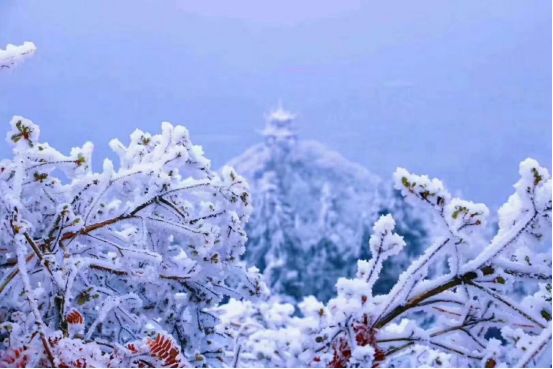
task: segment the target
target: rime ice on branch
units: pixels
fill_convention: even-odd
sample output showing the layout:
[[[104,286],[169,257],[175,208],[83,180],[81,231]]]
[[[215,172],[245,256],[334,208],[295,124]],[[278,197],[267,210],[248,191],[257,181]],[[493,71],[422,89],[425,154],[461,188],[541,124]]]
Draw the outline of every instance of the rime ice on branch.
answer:
[[[0,49],[0,70],[5,69],[12,68],[25,59],[36,52],[36,47],[34,43],[30,42],[25,42],[21,45],[8,44],[5,49]]]
[[[232,306],[219,308],[224,312],[222,320],[234,329],[232,333],[240,349],[231,353],[234,358],[239,351],[238,364],[243,366],[392,367],[450,367],[551,366],[551,179],[547,170],[530,158],[520,164],[520,179],[515,185],[515,192],[499,210],[499,229],[496,235],[482,247],[481,240],[486,234],[484,228],[489,212],[486,206],[452,197],[440,180],[412,174],[400,167],[394,175],[397,188],[413,203],[435,214],[441,222],[441,235],[405,270],[389,293],[380,296],[373,292],[374,281],[381,275],[382,260],[402,250],[405,241],[395,233],[393,218],[389,215],[383,216],[375,223],[369,245],[373,256],[369,261],[358,261],[358,275],[352,279],[340,279],[337,284],[337,296],[324,305],[311,296],[299,305],[302,317],[293,317],[291,313],[277,314],[291,309],[280,304],[256,305],[233,301]],[[444,265],[430,273],[431,266]]]
[[[244,227],[251,210],[247,183],[230,168],[224,168],[220,174],[212,171],[201,147],[192,144],[186,128],[163,122],[161,134],[153,135],[137,130],[133,133],[127,146],[114,139],[110,144],[119,157],[119,166],[106,159],[100,172],[93,172],[91,165],[93,145],[89,143],[72,149],[68,156],[40,141],[40,128],[29,120],[21,117],[14,117],[6,140],[13,146],[14,159],[0,161],[0,338],[0,365],[53,366],[224,366],[224,349],[229,343],[225,334],[216,328],[218,317],[207,310],[227,296],[251,298],[261,294],[263,287],[255,270],[247,270],[239,260],[246,240]]]

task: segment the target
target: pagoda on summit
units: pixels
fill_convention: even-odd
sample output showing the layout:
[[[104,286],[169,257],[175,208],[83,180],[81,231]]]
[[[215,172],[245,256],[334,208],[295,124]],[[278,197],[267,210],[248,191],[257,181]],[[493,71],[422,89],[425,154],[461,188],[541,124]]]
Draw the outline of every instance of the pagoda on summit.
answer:
[[[279,107],[271,112],[266,117],[266,125],[262,132],[262,134],[265,138],[266,143],[270,145],[275,144],[292,144],[297,141],[297,129],[295,123],[296,115],[283,109],[279,103]]]

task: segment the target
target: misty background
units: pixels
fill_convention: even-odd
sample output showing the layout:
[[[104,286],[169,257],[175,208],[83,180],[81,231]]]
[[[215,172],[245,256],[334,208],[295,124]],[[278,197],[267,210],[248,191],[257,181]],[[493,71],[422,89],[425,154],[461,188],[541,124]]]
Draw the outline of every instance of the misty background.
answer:
[[[108,141],[115,136],[125,141],[135,128],[157,133],[161,120],[187,125],[194,143],[202,145],[216,169],[262,139],[259,134],[264,125],[264,116],[281,101],[284,107],[298,114],[299,137],[317,140],[386,179],[397,166],[443,179],[453,193],[459,190],[468,200],[483,201],[495,208],[507,199],[518,176],[518,163],[529,155],[551,168],[551,1],[464,0],[460,1],[291,1],[208,1],[100,0],[87,2],[27,0],[1,0],[0,5],[0,49],[8,43],[36,42],[38,52],[16,69],[0,73],[0,126],[5,133],[12,114],[22,115],[41,125],[43,140],[64,151],[90,140],[96,144],[95,165],[109,154]],[[10,157],[8,144],[1,140],[0,158]]]

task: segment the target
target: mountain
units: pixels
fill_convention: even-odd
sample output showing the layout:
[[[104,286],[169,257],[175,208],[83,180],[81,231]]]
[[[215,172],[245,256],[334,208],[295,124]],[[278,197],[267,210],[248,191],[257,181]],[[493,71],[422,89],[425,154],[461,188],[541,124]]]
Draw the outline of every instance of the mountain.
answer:
[[[352,275],[356,268],[356,260],[369,257],[368,238],[372,224],[381,214],[390,212],[398,217],[398,228],[413,246],[409,253],[414,255],[427,235],[423,220],[416,217],[388,183],[361,166],[348,160],[317,142],[299,139],[294,115],[280,108],[267,115],[265,128],[262,132],[263,142],[252,147],[228,163],[250,182],[254,211],[246,230],[249,237],[245,256],[248,263],[255,265],[262,270],[268,283],[274,291],[298,300],[308,295],[314,295],[321,300],[326,300],[334,294],[334,284],[339,277]],[[399,272],[406,259],[404,254],[389,265],[382,282],[376,287],[384,292]]]

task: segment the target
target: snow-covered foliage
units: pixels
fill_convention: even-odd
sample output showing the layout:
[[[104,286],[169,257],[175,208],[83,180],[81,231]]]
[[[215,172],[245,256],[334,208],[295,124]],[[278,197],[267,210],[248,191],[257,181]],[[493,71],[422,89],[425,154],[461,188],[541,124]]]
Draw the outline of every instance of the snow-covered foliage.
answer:
[[[405,248],[405,240],[397,233],[392,215],[383,215],[375,222],[369,244],[372,254],[371,260],[358,262],[356,276],[350,279],[342,278],[337,283],[337,295],[325,304],[310,296],[299,305],[299,314],[293,315],[293,306],[273,302],[253,304],[234,300],[216,310],[223,313],[222,321],[237,343],[231,354],[239,366],[304,367],[478,367],[551,366],[551,179],[547,170],[530,158],[520,164],[520,179],[515,185],[515,192],[499,211],[499,229],[494,237],[482,244],[489,211],[486,206],[453,197],[439,180],[412,174],[399,167],[394,176],[396,186],[406,198],[422,210],[433,212],[441,220],[434,242],[404,270],[392,289],[387,294],[376,294],[373,287],[380,274],[383,262]],[[444,269],[431,267],[445,264]]]
[[[271,117],[266,146],[258,153],[268,155],[256,183],[263,189],[258,214],[266,220],[250,230],[264,250],[258,250],[266,275],[287,291],[296,287],[298,295],[325,288],[334,275],[344,274],[336,283],[336,294],[329,300],[308,296],[295,306],[279,295],[268,296],[256,268],[247,269],[241,260],[247,239],[245,227],[252,209],[248,185],[230,166],[214,173],[200,146],[192,145],[186,128],[163,122],[160,135],[134,131],[127,146],[115,139],[109,144],[119,157],[118,167],[106,158],[100,172],[92,170],[92,143],[86,143],[65,155],[40,140],[40,127],[24,117],[14,116],[6,139],[13,148],[13,159],[0,161],[0,366],[139,367],[219,366],[270,367],[452,367],[551,366],[551,180],[549,172],[532,159],[522,161],[514,193],[498,211],[498,231],[488,238],[488,207],[452,196],[441,181],[398,168],[393,176],[396,189],[420,212],[429,212],[440,222],[434,224],[432,243],[403,270],[390,289],[379,290],[376,285],[386,274],[386,264],[408,251],[410,240],[399,232],[401,223],[394,218],[405,207],[389,205],[390,213],[376,217],[363,251],[355,248],[363,237],[364,222],[384,208],[378,207],[357,214],[361,200],[369,202],[380,192],[356,186],[360,178],[336,179],[354,165],[308,144],[298,146],[290,115],[281,111]],[[331,274],[325,284],[299,285],[306,276]],[[319,202],[299,202],[302,196],[318,196]],[[364,253],[371,256],[368,260],[351,261]],[[306,156],[318,165],[304,166]],[[327,167],[326,178],[316,172]]]
[[[217,329],[218,317],[208,310],[227,297],[252,298],[261,294],[264,288],[255,269],[247,270],[240,260],[246,240],[244,227],[251,210],[247,183],[228,166],[219,174],[212,171],[201,147],[192,144],[185,127],[162,123],[161,134],[153,135],[137,130],[133,132],[127,147],[115,139],[109,144],[119,157],[119,166],[106,159],[100,172],[92,170],[92,144],[88,142],[65,155],[40,140],[40,128],[29,120],[15,116],[6,140],[13,146],[13,159],[0,161],[0,366],[134,367],[139,366],[226,366],[224,352],[232,343],[225,332]]]
[[[21,45],[8,44],[5,49],[0,49],[0,70],[5,69],[11,68],[23,61],[23,60],[36,52],[36,45],[32,42],[25,42]]]
[[[254,210],[251,219],[246,228],[248,235],[246,260],[261,269],[273,292],[289,296],[298,301],[308,295],[314,295],[324,302],[333,296],[335,283],[339,277],[355,275],[355,260],[369,256],[369,250],[365,247],[372,224],[382,213],[394,210],[401,234],[408,236],[410,242],[410,249],[385,269],[386,277],[379,281],[378,290],[388,290],[399,274],[399,266],[406,265],[409,258],[420,253],[421,244],[427,237],[428,219],[417,216],[391,189],[389,185],[359,165],[351,162],[317,142],[299,139],[294,115],[280,108],[267,115],[267,122],[263,132],[264,142],[253,147],[229,163],[248,180],[252,193]]]
[[[403,251],[386,259],[383,263],[383,268],[378,280],[374,287],[374,293],[381,294],[389,292],[401,273],[409,266],[413,259],[421,255],[424,250],[435,234],[436,222],[439,221],[435,215],[427,212],[418,211],[416,207],[411,205],[405,200],[400,191],[394,188],[393,181],[383,181],[379,189],[378,201],[379,207],[379,215],[393,214],[395,225],[395,231],[404,238],[406,245]],[[360,258],[366,259],[371,257],[371,250],[366,247],[366,240],[363,240],[362,249]],[[366,232],[370,235],[370,229]]]

